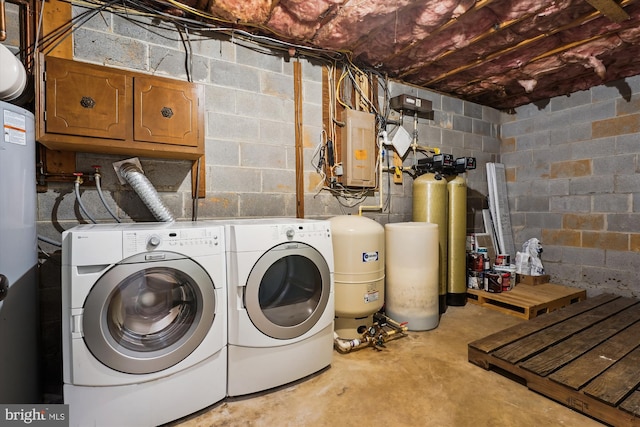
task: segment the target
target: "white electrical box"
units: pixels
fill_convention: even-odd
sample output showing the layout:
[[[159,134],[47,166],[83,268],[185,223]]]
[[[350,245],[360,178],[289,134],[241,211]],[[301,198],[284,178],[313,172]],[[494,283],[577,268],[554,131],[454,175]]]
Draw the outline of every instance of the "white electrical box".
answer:
[[[343,175],[340,180],[344,186],[354,187],[375,188],[376,184],[376,132],[375,115],[367,112],[346,109],[342,112],[342,121],[344,125],[341,130],[341,160],[343,168]]]

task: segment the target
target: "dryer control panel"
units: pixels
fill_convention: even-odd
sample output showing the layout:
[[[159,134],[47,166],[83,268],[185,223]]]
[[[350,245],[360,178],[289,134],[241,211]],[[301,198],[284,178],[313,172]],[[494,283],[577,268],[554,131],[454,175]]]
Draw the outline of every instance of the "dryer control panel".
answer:
[[[125,257],[145,252],[149,252],[159,250],[176,252],[189,256],[201,256],[219,253],[224,250],[223,233],[222,228],[190,228],[188,229],[170,229],[160,230],[156,229],[144,230],[132,230],[123,232],[123,252]]]
[[[321,220],[286,218],[266,218],[264,219],[255,219],[237,220],[227,223],[228,233],[225,238],[227,240],[228,252],[244,252],[265,251],[283,242],[301,242],[312,246],[322,252],[326,248],[331,249],[332,242],[330,224],[328,220]]]

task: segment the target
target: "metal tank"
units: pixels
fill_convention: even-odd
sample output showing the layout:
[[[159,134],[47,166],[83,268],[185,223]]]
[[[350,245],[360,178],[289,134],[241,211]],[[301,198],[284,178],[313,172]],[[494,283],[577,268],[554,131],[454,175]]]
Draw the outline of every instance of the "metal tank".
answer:
[[[456,175],[448,178],[448,239],[447,299],[446,300],[448,306],[464,306],[466,303],[466,292],[467,288],[466,277],[466,245],[467,211],[467,186],[466,179],[462,176]]]
[[[439,276],[439,309],[440,313],[444,313],[447,307],[446,294],[447,296],[448,240],[448,196],[447,181],[441,175],[432,173],[425,173],[414,180],[413,185],[413,221],[418,222],[426,222],[438,225],[438,233],[439,237],[438,242],[439,249],[438,254]]]
[[[0,140],[0,365],[2,372],[0,383],[0,403],[5,404],[34,404],[40,401],[38,361],[38,283],[36,217],[35,121],[32,112],[0,100],[0,115],[2,119],[4,136]]]
[[[384,304],[385,256],[384,227],[372,219],[360,216],[343,215],[330,218],[333,249],[334,255],[334,283],[335,317],[334,330],[340,338],[352,339],[361,336],[364,330],[373,323],[373,314],[380,310]]]

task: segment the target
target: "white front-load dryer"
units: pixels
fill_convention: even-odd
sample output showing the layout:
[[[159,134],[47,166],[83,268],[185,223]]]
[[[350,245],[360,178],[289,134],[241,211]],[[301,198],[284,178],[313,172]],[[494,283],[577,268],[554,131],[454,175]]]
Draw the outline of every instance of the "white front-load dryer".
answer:
[[[64,402],[69,405],[70,426],[157,426],[198,411],[226,398],[227,342],[225,234],[223,227],[192,222],[168,223],[81,225],[63,233],[62,274],[62,317]]]
[[[285,218],[253,219],[230,221],[226,226],[227,233],[228,311],[228,396],[243,395],[265,390],[295,381],[317,372],[331,364],[333,351],[334,288],[332,240],[329,221]]]

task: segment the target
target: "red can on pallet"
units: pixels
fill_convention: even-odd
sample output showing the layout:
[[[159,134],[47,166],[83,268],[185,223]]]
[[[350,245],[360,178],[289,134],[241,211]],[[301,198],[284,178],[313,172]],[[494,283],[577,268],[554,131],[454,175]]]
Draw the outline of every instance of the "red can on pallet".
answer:
[[[502,266],[509,266],[511,262],[509,254],[499,254],[497,255],[496,256],[495,265]]]
[[[511,273],[509,272],[499,272],[501,276],[501,281],[502,291],[504,292],[512,290],[511,285]]]
[[[467,259],[467,267],[469,271],[480,272],[484,271],[485,263],[485,258],[482,253],[474,252],[469,252]]]
[[[487,285],[486,291],[494,293],[502,293],[502,278],[500,273],[493,271],[486,271],[485,274]]]

